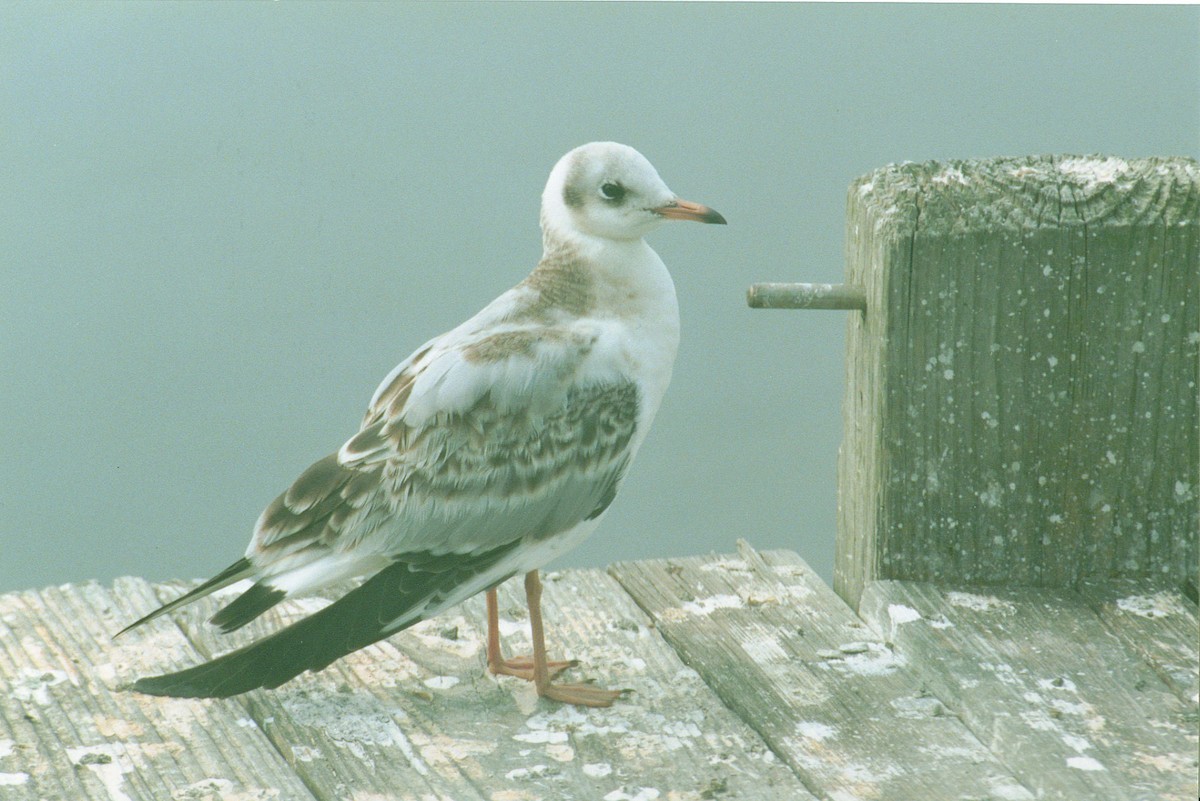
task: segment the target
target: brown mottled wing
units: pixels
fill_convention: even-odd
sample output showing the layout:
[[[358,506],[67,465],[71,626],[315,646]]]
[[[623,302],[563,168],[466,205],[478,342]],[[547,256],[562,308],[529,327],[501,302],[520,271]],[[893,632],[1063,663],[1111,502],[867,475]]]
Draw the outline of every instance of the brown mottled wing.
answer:
[[[335,545],[339,533],[347,529],[347,524],[357,519],[375,503],[379,494],[383,471],[379,465],[351,467],[342,466],[335,452],[314,463],[286,491],[271,502],[261,515],[256,526],[255,545],[260,554],[269,557],[268,562],[277,562],[296,553],[313,549],[328,550]]]
[[[335,552],[400,559],[408,552],[472,554],[518,539],[541,539],[555,535],[596,514],[611,501],[625,469],[638,418],[640,393],[628,379],[572,384],[573,375],[532,348],[510,355],[506,362],[472,362],[468,347],[457,352],[432,359],[439,382],[428,381],[422,353],[414,357],[412,375],[398,370],[377,393],[363,429],[334,454],[317,462],[263,512],[255,536],[256,562],[290,568]],[[446,412],[416,414],[411,407],[431,407],[431,395]]]

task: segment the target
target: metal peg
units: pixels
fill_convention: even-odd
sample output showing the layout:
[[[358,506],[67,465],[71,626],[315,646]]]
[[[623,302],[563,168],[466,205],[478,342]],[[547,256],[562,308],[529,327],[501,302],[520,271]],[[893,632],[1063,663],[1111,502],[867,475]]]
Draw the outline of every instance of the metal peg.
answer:
[[[750,286],[747,293],[747,301],[750,308],[773,309],[837,309],[866,311],[867,306],[865,292],[860,286],[846,284],[798,283],[758,283]]]

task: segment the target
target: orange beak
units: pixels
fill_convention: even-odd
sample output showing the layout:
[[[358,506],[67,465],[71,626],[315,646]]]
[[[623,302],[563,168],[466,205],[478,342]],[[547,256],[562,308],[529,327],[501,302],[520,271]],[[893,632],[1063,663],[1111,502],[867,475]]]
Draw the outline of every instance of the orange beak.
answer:
[[[726,220],[716,211],[706,206],[677,198],[673,201],[661,207],[653,209],[654,212],[667,219],[689,220],[711,224],[726,224]]]

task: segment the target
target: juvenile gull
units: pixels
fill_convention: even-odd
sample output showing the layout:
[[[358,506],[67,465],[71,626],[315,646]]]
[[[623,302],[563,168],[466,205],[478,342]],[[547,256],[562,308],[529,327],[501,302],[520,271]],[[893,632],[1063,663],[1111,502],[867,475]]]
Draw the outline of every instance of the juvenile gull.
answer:
[[[225,633],[241,627],[281,601],[354,576],[371,577],[334,603],[264,639],[188,670],[137,680],[132,689],[150,694],[184,697],[227,697],[258,688],[272,688],[413,625],[482,591],[487,591],[487,659],[490,671],[533,680],[539,695],[576,705],[609,706],[619,693],[586,685],[553,683],[550,678],[573,663],[547,660],[540,607],[539,568],[584,540],[602,521],[655,415],[670,379],[680,333],[674,285],[662,261],[642,238],[668,219],[724,224],[716,211],[675,197],[643,155],[625,145],[603,142],[584,145],[566,154],[553,168],[542,196],[543,258],[526,278],[458,327],[431,340],[391,371],[374,393],[359,431],[334,453],[312,465],[260,515],[245,556],[200,586],[140,619],[121,633],[244,578],[255,583],[210,619]],[[524,573],[533,645],[533,656],[505,659],[500,650],[495,586]]]

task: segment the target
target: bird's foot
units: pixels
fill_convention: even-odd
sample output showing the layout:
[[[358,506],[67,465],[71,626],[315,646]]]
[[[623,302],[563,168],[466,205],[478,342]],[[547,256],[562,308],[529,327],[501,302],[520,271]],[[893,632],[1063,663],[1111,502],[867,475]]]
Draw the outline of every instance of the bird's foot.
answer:
[[[601,708],[610,706],[627,691],[619,690],[608,690],[585,684],[553,684],[548,682],[538,688],[539,695],[553,700],[578,706],[597,707]]]
[[[488,668],[493,674],[514,676],[529,681],[534,680],[534,660],[532,656],[520,656],[507,659],[502,658],[488,659]],[[564,670],[575,667],[579,664],[579,660],[554,660],[547,662],[548,676],[552,678]]]

